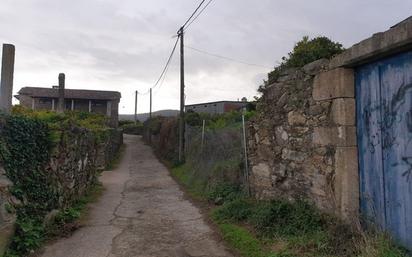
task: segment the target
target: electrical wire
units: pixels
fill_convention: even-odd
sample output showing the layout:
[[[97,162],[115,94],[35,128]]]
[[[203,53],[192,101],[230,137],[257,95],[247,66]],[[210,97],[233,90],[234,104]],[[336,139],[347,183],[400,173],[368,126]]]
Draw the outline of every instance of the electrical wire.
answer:
[[[214,0],[209,0],[209,1],[197,15],[185,26],[185,29],[187,29],[205,10],[212,2]]]
[[[198,6],[195,10],[187,20],[181,27],[181,28],[185,28],[185,27],[190,21],[201,7],[203,5],[206,0],[202,0]]]
[[[140,93],[140,95],[146,95],[150,93],[150,89],[155,89],[159,84],[160,81],[162,85],[163,84],[162,79],[166,74],[168,70],[170,64],[173,56],[176,50],[177,46],[178,43],[180,38],[178,36],[176,40],[176,41],[172,49],[170,56],[169,56],[165,66],[164,67],[160,75],[155,84],[144,93]],[[164,79],[163,80],[164,82]]]
[[[189,46],[186,45],[185,48],[187,48],[200,53],[218,58],[233,62],[238,63],[245,65],[259,67],[267,69],[273,69],[273,67],[269,67],[264,65],[255,64],[242,61],[216,54],[212,53],[202,50]]]
[[[153,87],[152,88],[152,89],[156,88],[161,80],[163,76],[164,76],[168,69],[168,67],[170,64],[173,56],[177,47],[177,45],[179,41],[180,38],[179,37],[177,38],[171,53],[162,72],[160,76]]]

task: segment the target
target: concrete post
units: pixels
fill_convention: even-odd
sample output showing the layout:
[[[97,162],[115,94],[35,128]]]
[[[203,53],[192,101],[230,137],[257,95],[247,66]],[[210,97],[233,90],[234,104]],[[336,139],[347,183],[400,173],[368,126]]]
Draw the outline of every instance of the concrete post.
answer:
[[[58,77],[59,86],[58,89],[58,93],[59,97],[58,104],[57,112],[62,113],[64,112],[65,108],[65,99],[64,101],[65,95],[65,75],[64,73],[60,73]]]
[[[15,49],[14,45],[8,44],[3,44],[2,64],[1,73],[0,96],[0,110],[9,113],[11,108],[12,102],[13,78],[14,71]]]

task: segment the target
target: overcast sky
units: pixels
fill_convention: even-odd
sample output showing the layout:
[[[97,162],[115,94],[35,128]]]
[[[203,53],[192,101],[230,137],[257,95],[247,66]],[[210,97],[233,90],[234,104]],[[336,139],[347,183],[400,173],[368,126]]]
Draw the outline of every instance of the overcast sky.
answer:
[[[120,113],[134,113],[134,90],[144,92],[155,83],[176,40],[172,38],[201,0],[9,0],[0,0],[0,42],[15,44],[16,56],[14,88],[15,94],[22,86],[33,86],[50,87],[57,84],[58,72],[66,73],[66,88],[77,88],[121,91]],[[256,90],[272,67],[291,50],[295,42],[305,35],[313,36],[324,35],[349,47],[379,31],[383,31],[412,14],[412,0],[218,0],[214,0],[206,11],[191,26],[185,35],[186,44],[205,51],[260,65],[265,67],[250,66],[223,60],[186,49],[186,100],[187,104],[220,100],[236,100],[245,96],[249,99],[256,95]],[[153,103],[154,110],[179,108],[179,60],[177,51],[162,87],[154,90]],[[148,96],[140,96],[138,105],[139,113],[149,111]]]

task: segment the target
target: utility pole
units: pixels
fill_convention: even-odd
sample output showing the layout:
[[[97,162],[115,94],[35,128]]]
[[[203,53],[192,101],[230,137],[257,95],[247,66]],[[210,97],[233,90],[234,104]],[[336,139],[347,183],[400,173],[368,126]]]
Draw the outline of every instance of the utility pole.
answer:
[[[134,119],[136,125],[137,123],[137,106],[138,96],[138,92],[136,89],[135,94],[135,106]]]
[[[149,119],[148,125],[149,129],[148,131],[149,135],[148,140],[149,140],[149,144],[151,144],[151,140],[152,134],[151,130],[152,122],[152,88],[150,88],[150,102]]]
[[[150,88],[150,108],[149,117],[151,121],[152,118],[152,88]]]
[[[180,38],[180,74],[181,81],[180,90],[180,109],[179,130],[179,160],[181,163],[184,159],[184,134],[185,130],[184,125],[185,125],[184,118],[184,109],[185,105],[184,92],[185,88],[184,77],[184,27],[181,27],[179,31],[178,35]]]

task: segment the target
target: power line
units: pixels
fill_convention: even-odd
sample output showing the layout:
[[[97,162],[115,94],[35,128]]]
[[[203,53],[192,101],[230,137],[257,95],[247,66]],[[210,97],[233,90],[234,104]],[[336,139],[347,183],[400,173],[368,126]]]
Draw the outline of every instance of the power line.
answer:
[[[167,61],[160,75],[155,84],[144,93],[139,94],[142,95],[146,95],[150,93],[150,90],[156,88],[159,84],[159,82],[164,83],[162,82],[161,82],[163,77],[165,76],[167,72],[171,61],[177,47],[177,45],[179,41],[179,37],[177,37],[176,41],[172,49],[170,56],[169,56]]]
[[[171,53],[167,61],[165,66],[162,71],[159,77],[154,85],[144,93],[141,93],[141,95],[146,95],[150,93],[150,89],[154,89],[159,85],[160,88],[163,83],[171,61],[178,44],[180,37],[180,36],[178,36],[174,45]],[[206,0],[202,0],[198,6],[195,10],[186,21],[181,28],[183,28],[190,26],[201,14],[210,4],[213,0],[209,0],[209,2],[203,7],[199,13],[197,13],[202,6]],[[179,31],[178,34],[179,35]]]
[[[160,76],[153,87],[151,88],[153,89],[158,85],[162,78],[166,73],[167,71],[173,56],[177,47],[177,45],[179,41],[179,37],[177,38],[171,53],[163,70]]]
[[[195,10],[187,20],[181,27],[184,28],[185,28],[185,27],[190,21],[201,7],[204,3],[207,0],[202,0],[198,6]]]
[[[198,52],[203,54],[211,56],[229,61],[238,63],[250,66],[254,66],[263,68],[268,69],[273,69],[273,67],[269,67],[264,65],[255,64],[242,61],[216,54],[207,52],[207,51],[202,50],[192,47],[188,46],[184,46],[187,48]]]
[[[209,1],[203,8],[192,20],[192,21],[189,22],[185,28],[187,29],[195,20],[199,17],[212,2],[214,0],[209,0]]]

